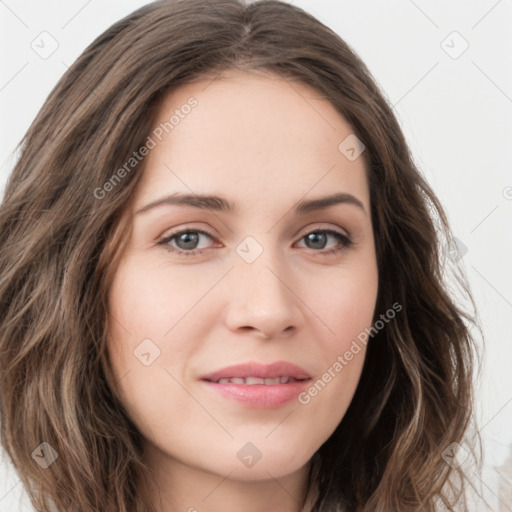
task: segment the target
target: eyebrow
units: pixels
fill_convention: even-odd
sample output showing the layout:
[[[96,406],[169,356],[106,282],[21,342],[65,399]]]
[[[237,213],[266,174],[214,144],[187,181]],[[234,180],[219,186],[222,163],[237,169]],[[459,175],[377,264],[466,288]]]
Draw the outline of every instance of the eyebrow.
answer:
[[[154,209],[163,205],[179,205],[230,213],[238,211],[237,204],[219,196],[175,193],[156,200],[148,204],[136,211],[135,215],[142,214]],[[347,204],[356,206],[363,211],[366,216],[366,211],[362,202],[353,195],[346,193],[338,193],[310,200],[304,200],[299,202],[294,209],[295,214],[305,214],[327,208],[337,204]]]

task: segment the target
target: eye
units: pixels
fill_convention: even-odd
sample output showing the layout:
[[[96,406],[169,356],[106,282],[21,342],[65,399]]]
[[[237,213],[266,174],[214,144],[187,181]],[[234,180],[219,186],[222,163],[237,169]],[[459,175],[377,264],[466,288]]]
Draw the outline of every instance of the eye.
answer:
[[[309,232],[300,239],[305,239],[306,245],[310,248],[317,249],[319,248],[324,250],[320,251],[322,255],[328,255],[336,253],[349,248],[353,242],[345,235],[333,230],[328,230],[322,229]],[[327,250],[324,248],[329,237],[337,238],[338,244]]]
[[[213,235],[203,230],[195,229],[188,229],[173,233],[172,233],[160,241],[157,245],[163,245],[165,249],[171,252],[186,256],[202,254],[206,248],[198,249],[194,247],[198,242],[202,236],[209,238],[213,238]],[[171,243],[174,239],[179,247],[174,247]]]
[[[196,248],[196,246],[202,237],[214,239],[213,235],[206,231],[198,229],[186,229],[171,234],[161,240],[158,245],[163,246],[167,250],[180,256],[191,256],[203,254],[209,247]],[[353,243],[348,236],[333,230],[321,229],[309,232],[299,240],[305,240],[307,247],[322,255],[330,255],[348,249]],[[338,243],[333,247],[326,250],[325,245],[330,237],[337,239]]]

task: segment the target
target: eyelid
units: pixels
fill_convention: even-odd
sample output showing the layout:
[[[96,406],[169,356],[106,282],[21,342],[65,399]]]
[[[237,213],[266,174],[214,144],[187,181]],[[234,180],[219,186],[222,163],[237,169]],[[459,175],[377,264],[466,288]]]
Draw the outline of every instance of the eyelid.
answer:
[[[171,230],[168,234],[164,234],[159,237],[158,238],[159,243],[164,240],[175,237],[183,233],[190,232],[196,232],[204,234],[212,238],[212,239],[216,239],[216,235],[212,232],[207,229],[203,228],[198,228],[193,226],[189,226],[185,225],[184,227],[176,228],[175,230]]]
[[[351,239],[350,233],[345,229],[338,226],[333,226],[332,224],[322,223],[317,223],[316,226],[313,222],[313,227],[309,226],[305,228],[302,228],[295,233],[294,238],[297,237],[301,238],[307,234],[311,232],[320,231],[330,231],[335,232],[342,236],[344,236],[349,239]]]

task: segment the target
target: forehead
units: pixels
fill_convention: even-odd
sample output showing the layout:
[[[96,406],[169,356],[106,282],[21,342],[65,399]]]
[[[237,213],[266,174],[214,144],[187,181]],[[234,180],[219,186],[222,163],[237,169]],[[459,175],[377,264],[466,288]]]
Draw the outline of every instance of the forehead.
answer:
[[[143,177],[138,190],[136,205],[163,192],[216,193],[242,202],[265,198],[278,202],[289,196],[298,200],[310,191],[315,195],[340,191],[357,195],[364,203],[369,204],[365,164],[362,156],[351,162],[339,149],[340,143],[353,133],[353,128],[337,111],[332,104],[307,85],[265,72],[228,72],[217,78],[201,80],[182,86],[168,94],[162,101],[152,132],[155,146],[148,154]]]

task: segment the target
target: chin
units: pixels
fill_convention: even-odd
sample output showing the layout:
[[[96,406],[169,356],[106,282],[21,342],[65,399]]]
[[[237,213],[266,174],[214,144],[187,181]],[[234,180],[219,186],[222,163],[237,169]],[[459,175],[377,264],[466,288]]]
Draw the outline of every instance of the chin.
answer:
[[[274,478],[280,478],[295,473],[308,464],[316,448],[307,449],[303,446],[299,449],[300,445],[294,442],[286,444],[277,439],[272,442],[265,440],[250,442],[237,442],[233,458],[225,458],[226,464],[222,464],[223,468],[217,468],[216,472],[226,475],[230,472],[230,478],[244,481],[261,480],[266,480]]]

